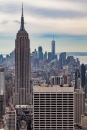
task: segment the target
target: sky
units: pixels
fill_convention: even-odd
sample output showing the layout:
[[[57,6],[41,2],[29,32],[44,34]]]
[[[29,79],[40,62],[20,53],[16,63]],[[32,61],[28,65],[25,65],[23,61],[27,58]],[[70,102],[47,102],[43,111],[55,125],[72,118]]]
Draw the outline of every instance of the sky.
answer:
[[[32,52],[36,47],[37,50],[39,45],[43,47],[43,52],[47,51],[51,51],[51,42],[53,39],[53,34],[55,39],[56,47],[56,53],[65,51],[68,52],[87,52],[87,0],[21,0],[0,0],[0,53],[7,54],[5,53],[10,53],[15,47],[15,43],[16,35],[20,27],[21,13],[22,3],[23,1],[24,11],[25,28],[29,35],[30,41],[30,47]]]

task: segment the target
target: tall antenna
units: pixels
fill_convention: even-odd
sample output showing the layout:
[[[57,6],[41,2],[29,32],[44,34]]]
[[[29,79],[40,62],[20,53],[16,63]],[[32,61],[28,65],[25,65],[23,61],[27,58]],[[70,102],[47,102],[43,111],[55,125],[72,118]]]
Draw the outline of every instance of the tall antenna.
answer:
[[[22,3],[22,17],[23,15],[23,1]]]
[[[53,41],[54,39],[54,34],[53,36]]]

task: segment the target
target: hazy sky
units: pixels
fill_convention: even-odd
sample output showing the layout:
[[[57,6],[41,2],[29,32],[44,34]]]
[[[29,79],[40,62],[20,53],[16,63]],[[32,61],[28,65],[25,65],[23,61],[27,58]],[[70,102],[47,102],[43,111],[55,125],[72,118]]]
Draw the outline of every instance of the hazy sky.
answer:
[[[80,52],[81,51],[86,52],[87,50],[87,0],[21,0],[0,0],[0,53],[10,53],[13,49],[14,51],[16,34],[20,28],[21,10],[22,3],[23,1],[24,9],[25,28],[28,33],[29,33],[31,50],[33,51],[35,48],[37,49],[39,45],[43,46],[43,51],[51,51],[51,42],[53,38],[53,34],[54,34],[56,45],[56,52],[61,52],[65,51],[68,52],[73,51],[77,52],[76,51]]]

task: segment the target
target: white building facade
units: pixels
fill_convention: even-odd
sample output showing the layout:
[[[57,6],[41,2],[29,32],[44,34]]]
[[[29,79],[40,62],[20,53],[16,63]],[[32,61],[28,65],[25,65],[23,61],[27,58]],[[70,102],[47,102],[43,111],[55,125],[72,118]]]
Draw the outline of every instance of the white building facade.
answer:
[[[33,120],[34,118],[33,126],[34,130],[74,130],[74,87],[61,87],[57,85],[56,85],[51,87],[52,86],[47,87],[35,86],[34,88],[33,97],[33,106],[34,104],[33,113]]]
[[[5,116],[6,120],[6,123],[9,130],[16,130],[16,122],[17,124],[16,120],[17,122],[16,114],[16,110],[11,110],[8,108],[6,108],[6,118]]]
[[[1,67],[0,68],[0,95],[4,95],[5,93],[5,69]]]

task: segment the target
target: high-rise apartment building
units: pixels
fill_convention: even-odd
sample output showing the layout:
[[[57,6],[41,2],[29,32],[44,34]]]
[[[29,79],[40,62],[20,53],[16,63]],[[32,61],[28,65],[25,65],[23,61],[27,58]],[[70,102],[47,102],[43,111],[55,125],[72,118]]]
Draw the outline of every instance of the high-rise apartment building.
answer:
[[[24,26],[24,22],[23,9],[23,5],[22,8],[22,12],[21,21],[21,25],[20,29],[17,34],[15,42],[15,92],[14,105],[24,105],[28,104],[27,105],[31,103],[31,98],[32,100],[31,93],[30,78],[30,72],[31,74],[30,69],[30,40],[28,34],[25,29]]]
[[[81,122],[81,115],[84,114],[85,110],[85,94],[82,89],[75,89],[74,96],[74,122],[75,124],[79,124],[80,126]]]
[[[84,64],[82,64],[81,67],[81,87],[84,88],[85,84],[85,77],[86,69]]]
[[[34,86],[33,96],[33,120],[34,118],[33,126],[34,130],[74,130],[74,87],[66,87],[68,86],[60,87],[59,85],[49,86],[43,85],[45,86]]]
[[[55,57],[55,44],[54,37],[51,44],[52,54],[52,61]]]

